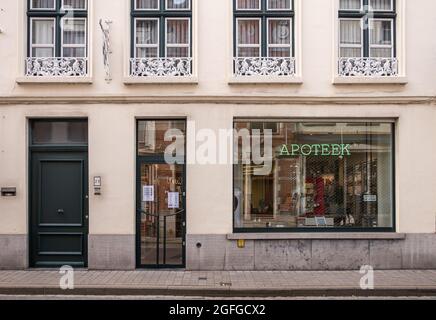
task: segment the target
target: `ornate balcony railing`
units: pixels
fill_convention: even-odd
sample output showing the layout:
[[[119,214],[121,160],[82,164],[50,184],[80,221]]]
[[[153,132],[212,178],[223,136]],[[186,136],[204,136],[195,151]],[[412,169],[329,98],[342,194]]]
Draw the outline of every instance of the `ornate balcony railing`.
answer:
[[[398,62],[396,58],[378,58],[359,57],[355,58],[339,58],[339,76],[356,76],[365,77],[394,76],[398,76]]]
[[[295,76],[295,58],[289,57],[235,57],[234,60],[234,74],[236,77],[245,76]]]
[[[185,57],[181,58],[130,58],[130,75],[136,77],[158,77],[173,76],[184,77],[192,75],[192,58]]]
[[[30,57],[26,59],[26,76],[35,77],[41,76],[56,77],[77,77],[86,76],[88,72],[88,59],[83,57]]]

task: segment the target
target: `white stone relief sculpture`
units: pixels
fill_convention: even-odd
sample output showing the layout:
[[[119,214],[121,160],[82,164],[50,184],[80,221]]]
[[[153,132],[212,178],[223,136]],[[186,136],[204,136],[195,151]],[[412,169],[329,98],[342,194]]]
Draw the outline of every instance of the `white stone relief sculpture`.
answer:
[[[83,57],[30,57],[26,59],[26,76],[49,76],[70,77],[74,76],[78,77],[87,75],[87,69],[88,59]]]
[[[295,76],[295,58],[287,57],[239,57],[234,59],[234,72],[235,76]]]
[[[134,58],[130,59],[131,65],[131,76],[140,77],[147,77],[154,76],[158,77],[169,76],[180,76],[178,77],[191,76],[192,74],[192,58],[185,57],[187,58]]]
[[[359,57],[354,58],[339,58],[339,76],[357,76],[366,77],[389,76],[398,76],[398,62],[396,58],[377,58]]]
[[[110,54],[112,53],[111,49],[110,40],[110,26],[113,22],[109,20],[104,20],[100,19],[99,22],[102,31],[103,37],[103,45],[102,49],[104,66],[105,72],[105,80],[107,81],[111,81],[110,62]]]

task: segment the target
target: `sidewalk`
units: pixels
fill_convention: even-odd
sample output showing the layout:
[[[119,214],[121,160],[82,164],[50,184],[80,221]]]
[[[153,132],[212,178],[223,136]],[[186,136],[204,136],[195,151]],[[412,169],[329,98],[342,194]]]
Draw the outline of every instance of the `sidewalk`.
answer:
[[[27,271],[0,271],[0,294],[27,295],[160,295],[183,296],[201,296],[262,297],[279,296],[283,297],[306,296],[436,296],[436,270],[374,271],[374,290],[360,290],[360,280],[362,276],[358,271],[220,271],[150,271],[146,270],[128,271],[94,271],[78,270],[74,272],[74,290],[62,290],[59,285],[62,276],[59,271],[51,270],[31,270]]]

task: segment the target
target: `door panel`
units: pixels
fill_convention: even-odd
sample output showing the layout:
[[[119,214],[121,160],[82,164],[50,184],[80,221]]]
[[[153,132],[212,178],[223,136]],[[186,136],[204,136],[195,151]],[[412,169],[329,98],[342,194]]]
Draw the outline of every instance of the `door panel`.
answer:
[[[87,242],[88,226],[87,219],[88,215],[87,188],[88,177],[87,170],[87,152],[33,152],[31,162],[31,235],[30,239],[31,253],[31,266],[55,267],[65,265],[85,267],[87,262]]]
[[[140,179],[139,185],[140,203],[139,236],[140,266],[146,266],[164,267],[167,266],[184,266],[185,217],[184,169],[184,165],[140,162]]]

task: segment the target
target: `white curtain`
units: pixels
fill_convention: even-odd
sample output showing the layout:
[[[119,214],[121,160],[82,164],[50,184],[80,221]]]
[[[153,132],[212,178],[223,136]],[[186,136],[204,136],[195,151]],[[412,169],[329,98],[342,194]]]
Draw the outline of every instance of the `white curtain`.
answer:
[[[86,9],[87,7],[87,0],[63,0],[63,7],[65,8],[82,9]]]
[[[340,9],[343,10],[359,10],[361,7],[361,0],[340,0]]]
[[[63,19],[63,34],[62,53],[64,57],[84,57],[86,53],[86,19]]]
[[[362,55],[361,48],[362,50],[362,42],[361,23],[360,19],[358,20],[340,20],[340,53],[341,57],[361,57]]]
[[[45,8],[54,8],[54,1],[56,0],[32,0],[32,8],[38,9]]]
[[[255,57],[260,55],[259,47],[260,41],[260,37],[259,32],[260,28],[260,24],[259,20],[238,20],[238,56],[243,57]]]
[[[190,5],[189,4],[189,0],[165,0],[167,1],[166,8],[169,9],[189,9]]]
[[[35,57],[50,57],[54,56],[54,19],[32,19],[32,56]]]
[[[268,8],[271,9],[290,9],[290,5],[291,1],[289,0],[268,0]]]
[[[391,0],[371,0],[370,2],[370,6],[371,6],[373,10],[393,10],[393,8],[391,6]]]
[[[158,9],[159,7],[159,0],[136,0],[136,8],[139,9]]]
[[[268,55],[271,57],[290,57],[291,53],[291,21],[286,19],[280,20],[272,19],[268,21]]]
[[[260,7],[260,0],[238,0],[237,4],[237,8],[240,9],[259,9]]]
[[[136,20],[136,56],[139,58],[158,57],[158,42],[159,44],[158,35],[158,20]]]
[[[372,20],[370,27],[370,37],[371,41],[370,46],[370,57],[383,57],[387,58],[392,57],[392,21],[382,20]]]
[[[167,54],[168,57],[189,57],[189,30],[189,20],[185,19],[168,19],[167,22],[166,32]]]

